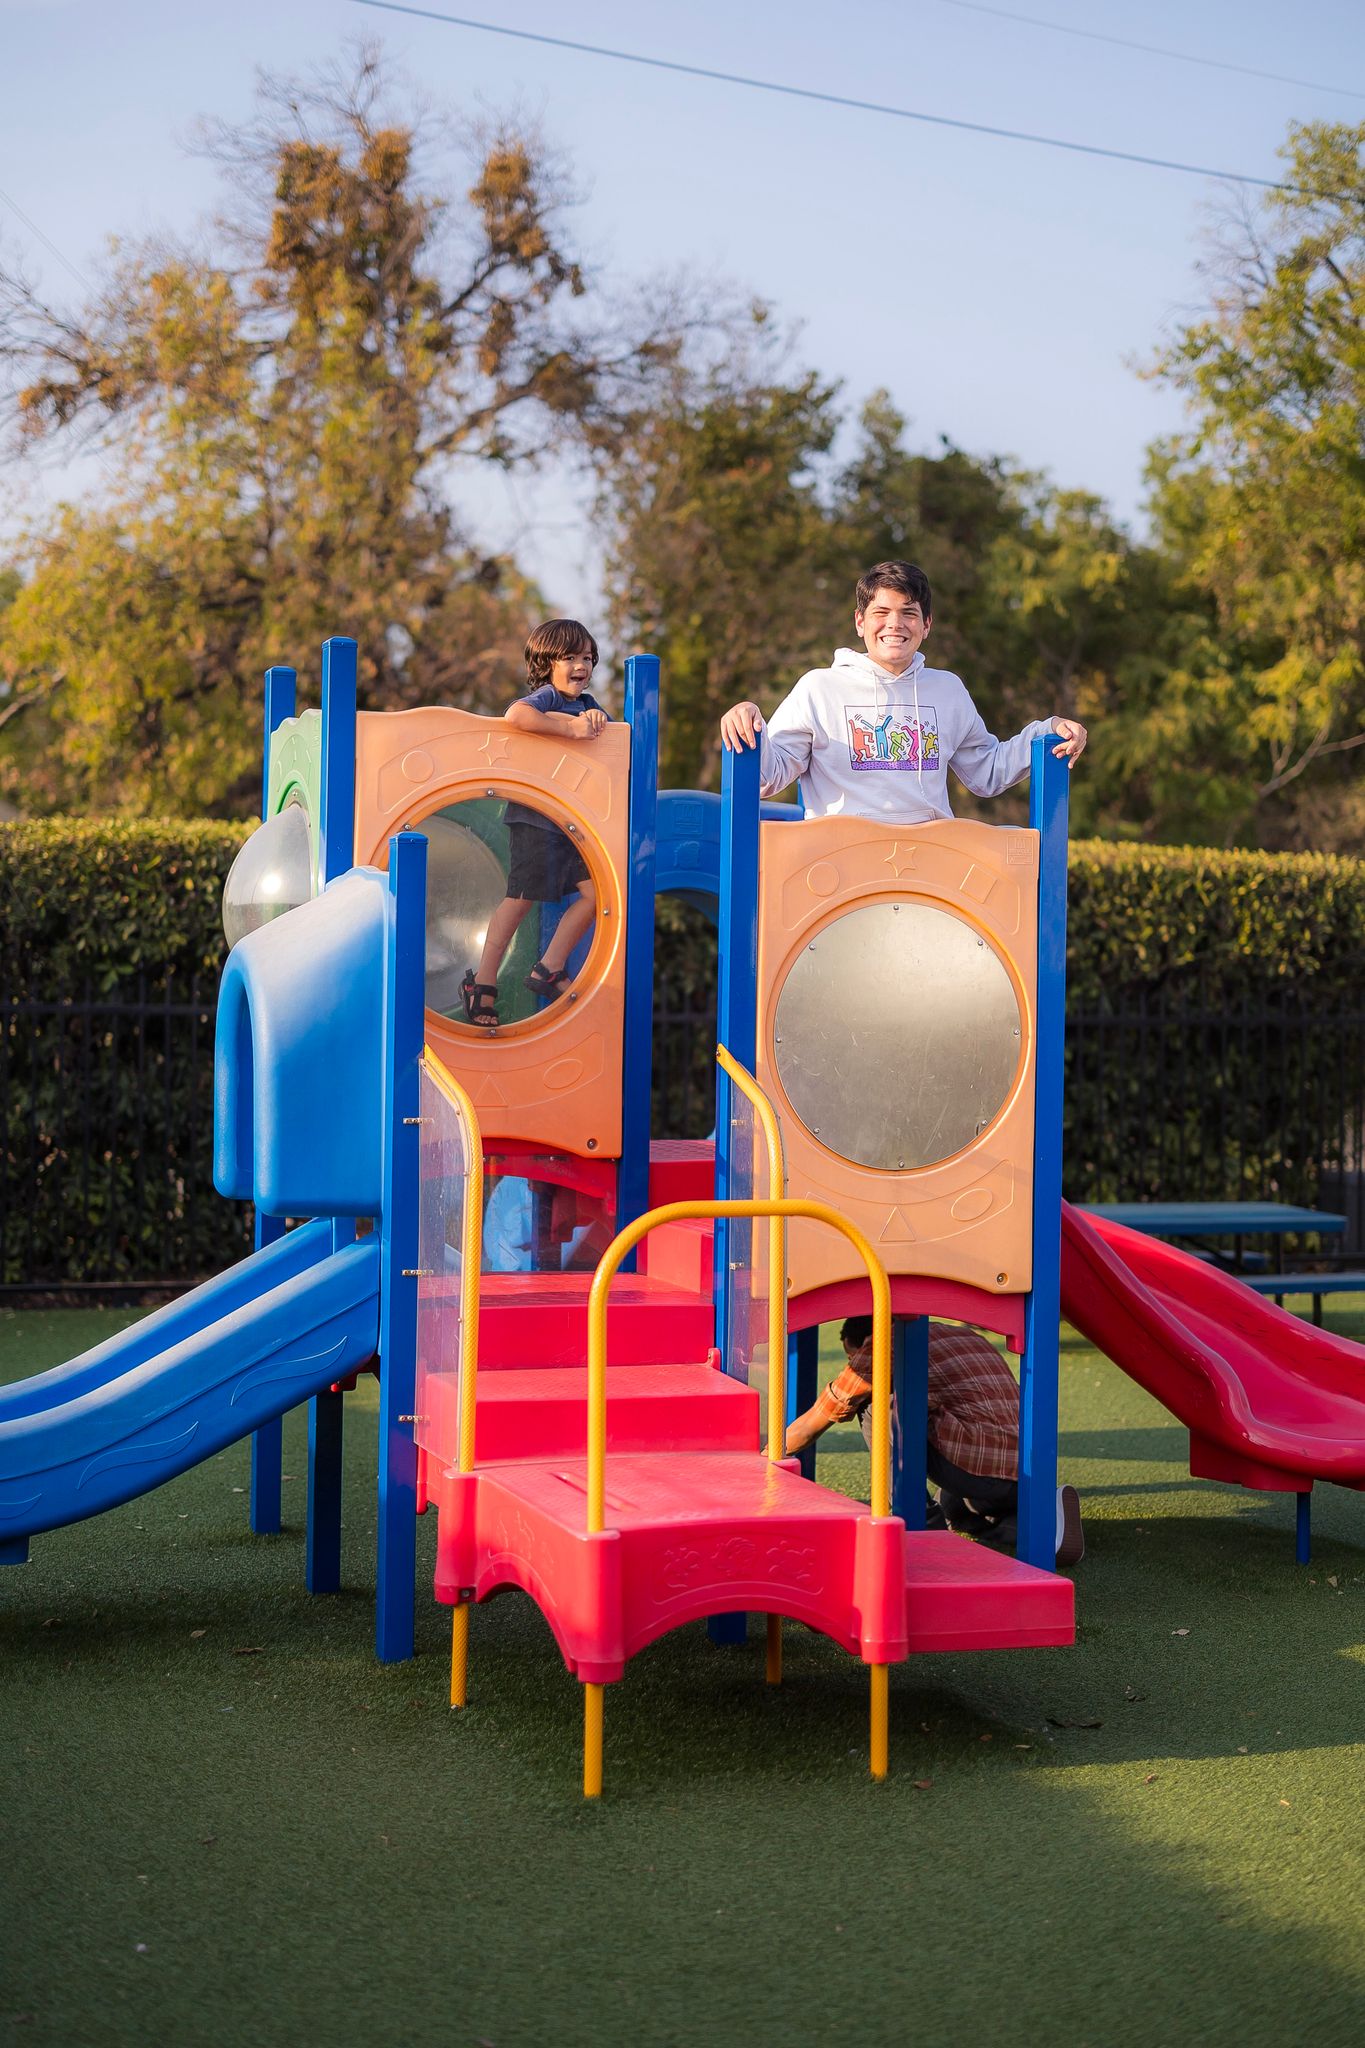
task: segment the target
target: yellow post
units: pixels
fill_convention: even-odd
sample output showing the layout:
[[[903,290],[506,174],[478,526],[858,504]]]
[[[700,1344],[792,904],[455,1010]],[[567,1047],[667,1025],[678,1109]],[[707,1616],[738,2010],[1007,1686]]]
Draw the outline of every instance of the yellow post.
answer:
[[[469,1628],[469,1605],[460,1601],[452,1610],[452,1635],[450,1701],[451,1709],[462,1708],[466,1705]]]
[[[784,1218],[773,1213],[769,1220],[768,1387],[768,1456],[773,1463],[785,1456],[786,1414],[786,1228]],[[724,1046],[717,1047],[717,1062],[754,1108],[764,1132],[768,1159],[768,1197],[785,1198],[786,1182],[784,1150],[778,1118],[770,1101],[744,1067],[737,1062]]]
[[[600,1684],[586,1683],[584,1687],[584,1756],[583,1791],[586,1798],[599,1797],[602,1791],[603,1771],[603,1703],[604,1687]]]
[[[887,1665],[872,1665],[870,1669],[871,1689],[871,1714],[870,1747],[871,1773],[874,1779],[881,1780],[887,1776],[889,1755],[889,1671]]]
[[[766,1682],[771,1685],[780,1685],[782,1681],[782,1616],[771,1613],[767,1618],[766,1661]]]

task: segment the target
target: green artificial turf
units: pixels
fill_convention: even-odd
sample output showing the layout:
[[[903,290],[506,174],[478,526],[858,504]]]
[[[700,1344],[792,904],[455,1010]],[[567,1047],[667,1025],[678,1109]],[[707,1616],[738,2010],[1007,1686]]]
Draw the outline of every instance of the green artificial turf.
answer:
[[[760,1623],[743,1650],[716,1650],[697,1627],[655,1645],[607,1695],[607,1793],[592,1807],[579,1798],[580,1696],[529,1601],[510,1595],[473,1616],[470,1708],[454,1717],[445,1705],[448,1615],[429,1600],[434,1528],[420,1526],[419,1659],[382,1669],[372,1659],[374,1384],[347,1402],[346,1592],[316,1601],[303,1592],[303,1423],[286,1425],[286,1534],[254,1540],[246,1528],[247,1449],[241,1446],[123,1510],[35,1541],[32,1563],[0,1574],[3,1901],[0,2041],[65,2048],[131,2043],[331,2044],[898,2043],[1358,2043],[1365,2035],[1365,1498],[1324,1487],[1315,1500],[1315,1565],[1295,1568],[1292,1502],[1189,1480],[1183,1431],[1127,1379],[1071,1338],[1064,1349],[1063,1463],[1084,1494],[1089,1552],[1076,1574],[1080,1634],[1074,1650],[920,1659],[892,1672],[892,1777],[879,1787],[866,1777],[866,1673],[806,1630],[789,1626],[784,1687],[764,1688]],[[36,1371],[130,1318],[0,1314],[0,1373]],[[829,1438],[821,1476],[856,1491],[867,1481],[860,1440],[847,1429]],[[1365,1332],[1365,1318],[1330,1312],[1332,1326]]]

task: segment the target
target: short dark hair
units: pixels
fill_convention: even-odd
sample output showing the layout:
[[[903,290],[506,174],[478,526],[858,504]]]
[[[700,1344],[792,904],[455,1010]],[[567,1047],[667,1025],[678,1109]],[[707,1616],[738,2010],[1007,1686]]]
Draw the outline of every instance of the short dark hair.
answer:
[[[540,685],[549,680],[554,661],[587,653],[595,668],[599,659],[597,643],[586,627],[573,619],[554,619],[545,622],[535,628],[527,640],[524,655],[528,676],[533,684]]]
[[[928,578],[920,568],[906,561],[892,560],[882,562],[869,569],[858,579],[855,596],[855,611],[865,612],[878,589],[889,589],[917,602],[926,621],[932,616],[932,596]]]
[[[873,1324],[871,1316],[862,1315],[847,1318],[841,1327],[840,1334],[841,1343],[848,1349],[856,1350],[871,1339]]]

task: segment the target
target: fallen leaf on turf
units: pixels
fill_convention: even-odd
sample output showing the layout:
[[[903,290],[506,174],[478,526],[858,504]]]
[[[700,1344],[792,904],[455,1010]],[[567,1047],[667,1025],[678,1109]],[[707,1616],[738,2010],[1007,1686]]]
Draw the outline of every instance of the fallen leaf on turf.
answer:
[[[1145,1775],[1142,1782],[1145,1784],[1150,1784],[1156,1781],[1157,1774],[1153,1772]]]
[[[1032,1749],[1033,1745],[1029,1744],[1014,1744],[1014,1749],[1022,1751],[1028,1751]]]
[[[196,1628],[189,1633],[192,1640],[196,1640],[202,1638],[207,1632],[206,1628]]]
[[[245,1492],[245,1488],[238,1486],[233,1486],[232,1491],[236,1494],[241,1494]]]
[[[242,1656],[250,1656],[264,1653],[263,1646],[240,1646],[234,1648],[232,1654]]]
[[[1188,1627],[1182,1627],[1172,1631],[1173,1636],[1180,1637],[1187,1637],[1191,1632]]]
[[[979,1741],[984,1743],[993,1740],[993,1734],[989,1732],[979,1735]]]
[[[1047,1716],[1049,1725],[1063,1729],[1071,1728],[1078,1729],[1098,1729],[1104,1724],[1100,1718],[1063,1719],[1051,1716]]]
[[[139,1943],[135,1945],[135,1953],[140,1954],[146,1954],[148,1951],[148,1945],[145,1943]]]
[[[1284,1807],[1288,1808],[1291,1803],[1287,1799],[1281,1798],[1279,1804]]]
[[[919,1790],[927,1790],[932,1788],[932,1780],[925,1779],[913,1781],[913,1788]]]
[[[1327,1579],[1327,1584],[1335,1589],[1339,1584],[1337,1575],[1329,1575]]]
[[[1238,1745],[1237,1753],[1243,1755],[1250,1754],[1247,1746]]]
[[[1130,1702],[1141,1702],[1147,1698],[1146,1694],[1138,1691],[1131,1685],[1126,1685],[1125,1690],[1125,1698]]]

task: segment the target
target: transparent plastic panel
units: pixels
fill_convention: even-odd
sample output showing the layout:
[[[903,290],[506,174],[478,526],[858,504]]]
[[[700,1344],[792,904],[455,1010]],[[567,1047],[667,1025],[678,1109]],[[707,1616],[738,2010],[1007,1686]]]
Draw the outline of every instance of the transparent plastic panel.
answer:
[[[998,952],[964,919],[927,903],[900,902],[859,906],[831,922],[796,958],[779,992],[774,1023],[776,1068],[792,1109],[821,1144],[843,1158],[888,1173],[936,1164],[973,1144],[1004,1107],[1017,1083],[1023,1052],[1023,1017],[1010,975]]]
[[[429,843],[426,951],[427,1006],[448,1020],[478,1029],[522,1023],[565,998],[586,957],[596,923],[596,890],[578,838],[531,804],[494,795],[455,803],[421,821]],[[482,1022],[471,1022],[470,1004]]]
[[[730,1280],[724,1366],[727,1373],[743,1382],[766,1383],[767,1347],[766,1222],[734,1217],[728,1221]],[[730,1138],[732,1167],[729,1194],[732,1199],[758,1199],[767,1193],[767,1155],[762,1132],[751,1104],[741,1090],[731,1082]]]
[[[489,1273],[556,1273],[592,1271],[615,1232],[615,1189],[572,1154],[500,1152],[495,1147],[487,1153],[482,1269]]]
[[[461,1354],[464,1316],[463,1242],[470,1162],[470,1138],[462,1111],[442,1085],[436,1068],[423,1058],[419,1075],[420,1167],[415,1438],[421,1447],[448,1466],[457,1463],[460,1451]]]
[[[308,901],[313,894],[314,860],[308,815],[301,803],[291,803],[252,832],[233,862],[224,885],[222,911],[224,929],[229,948],[265,923]]]

